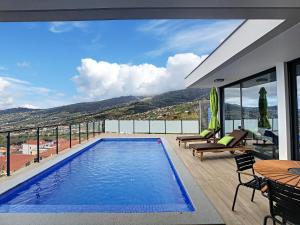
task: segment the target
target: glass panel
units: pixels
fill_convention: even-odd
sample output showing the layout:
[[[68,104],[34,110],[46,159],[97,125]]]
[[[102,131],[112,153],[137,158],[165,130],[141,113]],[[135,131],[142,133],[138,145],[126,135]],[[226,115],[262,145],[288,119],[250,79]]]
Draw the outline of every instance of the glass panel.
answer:
[[[10,172],[13,173],[18,170],[30,165],[34,163],[34,161],[37,157],[37,131],[35,130],[30,130],[28,131],[12,132],[10,136],[10,144],[11,142],[10,149],[10,156],[11,154],[10,161]]]
[[[188,134],[199,133],[199,121],[197,120],[183,120],[182,123],[182,127],[183,133]]]
[[[232,121],[234,122],[234,129],[240,129],[242,126],[242,120],[236,120]]]
[[[149,130],[149,121],[147,120],[144,121],[140,120],[135,120],[134,123],[134,127],[135,133],[147,133],[151,132]]]
[[[225,133],[230,133],[234,128],[234,120],[225,120],[224,122],[225,124],[224,129]]]
[[[105,132],[110,133],[117,133],[119,132],[118,125],[118,120],[105,120]]]
[[[239,126],[241,126],[241,103],[240,88],[240,84],[239,84],[224,88],[224,114],[225,128],[224,126],[225,133],[230,133],[234,129],[238,129]]]
[[[69,134],[70,136],[69,126],[59,126],[58,129],[58,150],[61,151],[65,150],[70,148],[70,141]]]
[[[150,133],[165,133],[165,121],[163,120],[151,120],[150,123]]]
[[[278,118],[273,118],[272,121],[272,129],[273,131],[277,131],[278,133]]]
[[[133,120],[120,120],[120,133],[131,134],[133,133]]]
[[[40,130],[40,139],[40,155],[42,159],[52,156],[56,154],[56,129],[54,128],[43,128],[41,129]]]
[[[202,131],[208,128],[209,123],[211,115],[210,106],[210,101],[208,100],[200,100],[199,103],[200,113],[199,111],[200,115],[201,127],[201,131]],[[199,132],[198,130],[197,133]]]
[[[181,122],[180,120],[176,121],[172,121],[168,120],[166,122],[166,133],[179,133],[183,132],[181,130]]]
[[[72,142],[72,146],[74,146],[78,144],[79,144],[79,126],[77,123],[76,125],[72,125],[71,127],[72,131],[72,138],[71,136]]]
[[[244,129],[248,130],[249,136],[248,144],[252,145],[254,150],[258,153],[265,158],[278,158],[278,134],[272,127],[272,119],[277,119],[277,89],[276,72],[271,72],[256,77],[250,80],[248,80],[242,83],[242,109],[243,125]],[[269,122],[260,122],[261,113],[264,112],[263,108],[259,109],[259,99],[262,91],[266,91],[267,108],[266,109],[267,116]]]
[[[297,91],[297,101],[298,109],[297,113],[298,127],[298,154],[295,155],[299,157],[300,157],[300,143],[299,145],[300,141],[300,64],[296,65],[296,71],[295,69],[296,74],[294,75],[296,75]]]
[[[102,132],[102,121],[95,121],[95,131],[96,135],[97,135]]]
[[[252,131],[257,131],[258,129],[258,119],[244,119],[244,128],[248,130],[254,132]]]
[[[5,133],[0,133],[0,177],[5,176],[6,174],[6,153],[7,149],[5,148],[7,148],[6,139],[7,134]]]

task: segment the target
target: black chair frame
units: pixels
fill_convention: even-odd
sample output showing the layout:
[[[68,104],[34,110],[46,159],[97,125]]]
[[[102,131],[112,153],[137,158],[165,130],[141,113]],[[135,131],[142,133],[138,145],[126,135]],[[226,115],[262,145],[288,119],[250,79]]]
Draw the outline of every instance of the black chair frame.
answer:
[[[266,225],[268,219],[272,219],[274,225],[277,223],[282,225],[286,225],[287,223],[291,224],[300,225],[300,189],[287,185],[278,183],[277,181],[267,180],[267,195],[269,200],[270,214],[264,218],[264,225]],[[278,219],[280,216],[281,220]]]
[[[261,190],[261,189],[263,185],[263,179],[255,174],[255,172],[253,168],[253,164],[255,163],[255,159],[253,154],[251,153],[245,153],[247,154],[238,155],[234,157],[236,162],[239,183],[236,188],[234,199],[232,207],[232,211],[234,211],[238,193],[240,187],[243,186],[253,189],[252,194],[251,201],[253,202],[254,201],[255,191],[257,190]],[[245,182],[242,179],[242,175],[250,176],[253,178],[249,181]],[[245,172],[246,170],[250,170],[252,172]]]

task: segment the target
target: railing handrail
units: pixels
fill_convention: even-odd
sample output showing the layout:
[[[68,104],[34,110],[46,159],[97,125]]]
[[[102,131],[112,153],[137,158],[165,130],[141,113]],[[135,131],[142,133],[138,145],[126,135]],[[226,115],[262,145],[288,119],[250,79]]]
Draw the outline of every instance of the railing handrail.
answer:
[[[54,128],[58,126],[70,126],[77,125],[81,123],[88,123],[100,121],[104,121],[102,120],[93,120],[89,121],[86,121],[78,123],[62,123],[47,125],[42,126],[41,124],[41,126],[27,127],[16,129],[1,130],[3,131],[0,130],[0,134],[3,133],[12,132],[16,132],[30,130],[37,130],[39,127],[39,129],[48,128]]]
[[[69,141],[69,148],[73,147],[72,146],[72,126],[74,125],[78,125],[78,127],[76,127],[78,130],[79,143],[81,143],[81,124],[86,124],[86,140],[89,140],[89,133],[92,133],[94,138],[96,133],[100,133],[101,133],[102,129],[100,129],[101,127],[101,122],[105,122],[102,120],[92,120],[90,121],[86,121],[78,123],[66,124],[54,124],[43,126],[30,127],[26,128],[18,129],[13,129],[4,131],[0,131],[0,134],[6,134],[6,175],[10,177],[11,169],[11,144],[12,133],[17,132],[32,131],[36,131],[36,157],[34,156],[35,157],[33,162],[35,162],[39,163],[42,156],[41,157],[40,150],[40,137],[42,129],[47,128],[51,128],[55,129],[56,149],[56,154],[60,153],[59,152],[59,144],[58,146],[59,138],[59,127],[67,127],[69,135],[70,140]],[[98,123],[98,131],[96,132],[95,127],[95,123]],[[91,132],[90,126],[91,122],[93,125],[92,130]],[[23,141],[18,143],[18,144],[23,143]],[[30,154],[32,155],[32,151]],[[77,133],[74,134],[77,135]]]

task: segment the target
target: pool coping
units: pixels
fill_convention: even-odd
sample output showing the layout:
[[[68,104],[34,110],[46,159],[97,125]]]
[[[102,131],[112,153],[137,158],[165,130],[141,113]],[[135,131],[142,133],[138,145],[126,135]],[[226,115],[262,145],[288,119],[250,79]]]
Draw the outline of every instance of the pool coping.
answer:
[[[56,224],[73,225],[113,225],[117,224],[130,225],[163,225],[172,224],[176,225],[183,224],[212,224],[214,225],[225,224],[215,208],[198,185],[188,170],[164,137],[154,136],[150,138],[160,138],[165,149],[195,209],[193,212],[179,212],[139,213],[0,213],[0,217],[1,225],[27,225],[52,225]],[[47,169],[61,161],[73,155],[87,147],[102,139],[109,138],[117,138],[115,137],[100,137],[69,150],[63,154],[59,155],[44,162],[35,167],[16,175],[17,176],[8,178],[6,183],[0,187],[0,194],[10,189]],[[146,137],[126,136],[128,137],[116,137],[119,138],[148,138]]]

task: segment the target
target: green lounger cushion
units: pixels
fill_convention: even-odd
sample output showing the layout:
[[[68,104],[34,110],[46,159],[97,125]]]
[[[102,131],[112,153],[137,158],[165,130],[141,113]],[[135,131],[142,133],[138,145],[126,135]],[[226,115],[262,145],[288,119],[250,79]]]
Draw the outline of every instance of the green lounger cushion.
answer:
[[[207,130],[203,130],[200,134],[201,137],[206,137],[207,135],[211,133],[211,131]]]
[[[228,135],[226,136],[225,136],[222,138],[216,143],[221,144],[225,146],[226,146],[235,138],[233,137]]]

